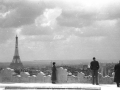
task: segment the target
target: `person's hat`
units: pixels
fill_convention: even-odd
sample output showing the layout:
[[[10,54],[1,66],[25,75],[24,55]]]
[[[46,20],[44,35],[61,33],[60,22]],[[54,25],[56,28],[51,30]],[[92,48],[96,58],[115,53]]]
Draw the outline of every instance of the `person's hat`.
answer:
[[[55,63],[56,62],[53,62],[53,66]]]
[[[93,60],[95,60],[95,57],[93,57]]]

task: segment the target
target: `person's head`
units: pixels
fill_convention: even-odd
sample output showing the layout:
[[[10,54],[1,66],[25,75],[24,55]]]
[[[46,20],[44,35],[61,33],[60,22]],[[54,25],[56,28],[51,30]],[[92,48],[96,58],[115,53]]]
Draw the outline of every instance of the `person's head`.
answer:
[[[95,59],[97,58],[93,57],[93,61],[97,60]]]
[[[55,62],[53,62],[53,65],[55,65]]]
[[[120,59],[119,62],[120,64]]]

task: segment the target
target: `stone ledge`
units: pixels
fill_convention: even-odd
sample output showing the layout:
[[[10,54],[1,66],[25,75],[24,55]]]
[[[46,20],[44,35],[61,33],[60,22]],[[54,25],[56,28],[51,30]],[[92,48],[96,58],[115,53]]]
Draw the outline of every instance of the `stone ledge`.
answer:
[[[23,84],[25,83],[18,83],[20,84],[16,83],[14,84],[0,84],[1,89],[2,88],[5,88],[6,90],[9,89],[15,89],[13,90],[18,89],[44,89],[45,90],[52,89],[56,90],[54,89],[58,89],[63,90],[61,89],[67,90],[65,89],[70,90],[68,89],[76,90],[74,89],[79,90],[77,89],[82,90],[101,90],[101,87],[96,85],[86,84],[54,84],[48,83],[50,84],[46,83],[48,84],[33,83],[29,84],[30,83],[26,84],[28,83]]]

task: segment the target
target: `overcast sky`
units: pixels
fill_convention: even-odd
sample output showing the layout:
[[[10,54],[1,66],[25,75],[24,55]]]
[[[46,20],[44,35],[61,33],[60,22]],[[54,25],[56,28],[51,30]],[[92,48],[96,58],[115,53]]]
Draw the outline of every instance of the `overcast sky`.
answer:
[[[120,0],[0,0],[0,61],[7,61],[11,62],[13,58],[15,46],[15,38],[16,34],[18,35],[19,39],[19,52],[21,59],[21,61],[42,60],[68,60],[83,59],[87,59],[92,60],[93,57],[96,57],[96,59],[107,62],[118,62],[119,59],[120,61]]]

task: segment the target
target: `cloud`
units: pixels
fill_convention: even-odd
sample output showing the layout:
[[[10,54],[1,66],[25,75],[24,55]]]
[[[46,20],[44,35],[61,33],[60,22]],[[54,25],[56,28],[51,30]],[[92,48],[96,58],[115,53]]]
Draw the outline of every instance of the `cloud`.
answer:
[[[70,11],[72,10],[68,11],[63,11],[60,17],[57,18],[58,24],[62,25],[60,26],[74,27],[83,27],[91,25],[92,23],[96,18],[95,16],[96,16],[94,12],[88,13],[84,11],[78,11],[80,12],[76,11]]]
[[[7,29],[9,28],[6,29],[0,28],[0,44],[3,44],[4,43],[13,37],[14,33],[14,29],[11,28]]]
[[[120,0],[119,2],[115,2],[106,7],[105,11],[107,14],[107,19],[119,19],[120,17],[120,11],[119,13],[120,9]]]
[[[67,8],[63,9],[62,8],[62,12],[61,14],[57,19],[58,24],[62,26],[71,27],[81,28],[82,27],[91,26],[94,22],[104,20],[111,20],[120,18],[119,15],[120,17],[119,9],[120,5],[120,1],[116,0],[117,1],[110,0],[110,2],[107,0],[105,0],[105,2],[92,0],[89,2],[88,0],[82,1],[83,0],[76,2],[76,3],[74,1],[72,5],[75,5],[73,4],[77,5],[72,8],[68,8],[69,6]],[[78,7],[78,4],[76,4],[77,3],[81,4]]]
[[[35,22],[36,26],[40,26],[40,25],[44,27],[49,26],[52,28],[54,28],[56,24],[56,19],[61,13],[61,9],[59,8],[54,8],[52,9],[45,9],[44,13],[35,19]]]
[[[119,41],[120,33],[120,28],[119,26],[120,22],[119,18],[120,14],[119,12],[120,2],[119,0],[103,0],[105,1],[97,0],[23,0],[2,0],[0,7],[0,47],[5,49],[5,51],[2,55],[3,55],[2,58],[10,60],[9,59],[11,56],[7,51],[14,52],[14,46],[15,34],[18,34],[19,40],[19,48],[21,53],[21,57],[22,57],[27,60],[30,59],[30,60],[37,59],[71,59],[90,58],[94,56],[96,56],[106,58],[115,58],[111,55],[118,56],[119,58],[119,54],[120,50],[116,47],[119,47],[120,43]],[[9,58],[7,58],[5,55],[8,54]],[[39,55],[35,54],[37,53],[41,54]],[[29,57],[30,56],[35,56],[33,57]],[[27,54],[28,57],[26,57]],[[10,48],[13,47],[12,49]],[[104,51],[104,56],[103,54]]]
[[[30,36],[35,35],[47,35],[52,34],[52,31],[50,27],[49,27],[35,26],[33,23],[32,25],[26,26],[23,28],[21,34],[26,35],[32,35]]]
[[[17,2],[16,0],[16,2],[13,0],[13,2],[11,1],[12,2],[7,1],[3,2],[3,5],[5,6],[2,6],[7,8],[7,11],[3,13],[2,12],[2,16],[4,16],[4,18],[0,18],[0,27],[5,28],[10,28],[8,27],[12,28],[10,27],[14,28],[22,26],[27,25],[34,23],[34,21],[36,18],[37,17],[42,14],[44,10],[46,7],[42,2],[38,3],[34,3],[25,1],[21,1],[21,0]],[[5,13],[10,12],[7,14]]]
[[[55,36],[57,31],[56,28],[58,28],[56,22],[56,18],[60,15],[61,11],[62,10],[58,8],[54,8],[52,9],[45,9],[45,10],[42,15],[38,16],[35,20],[35,23],[30,25],[23,26],[21,30],[21,34],[23,35],[30,36],[34,36],[35,37],[36,35],[36,38],[41,41],[47,41],[51,40],[49,41],[53,40],[53,39]],[[39,38],[37,37],[42,38],[40,39],[38,39]]]
[[[61,8],[62,12],[61,16],[59,16],[57,20],[59,25],[63,26],[76,27],[82,27],[90,25],[96,20],[107,19],[118,17],[120,16],[118,12],[119,10],[119,2],[120,1],[116,0],[116,2],[112,0],[108,1],[109,0],[105,0],[105,2],[92,0],[91,1],[87,0],[72,0],[68,1],[60,0],[57,1],[53,0],[54,1],[50,0],[41,1],[39,0],[24,0],[26,1],[18,0],[19,1],[11,0],[3,0],[1,7],[2,8],[2,12],[0,15],[1,17],[5,17],[1,19],[0,25],[2,28],[11,27],[19,27],[25,25],[33,24],[36,18],[37,17],[43,14],[43,13],[46,8],[50,11],[51,8],[57,8],[55,7]],[[43,23],[43,26],[49,25],[50,22],[46,23]]]

